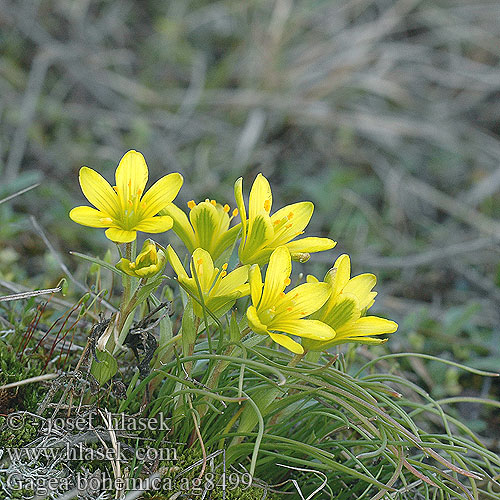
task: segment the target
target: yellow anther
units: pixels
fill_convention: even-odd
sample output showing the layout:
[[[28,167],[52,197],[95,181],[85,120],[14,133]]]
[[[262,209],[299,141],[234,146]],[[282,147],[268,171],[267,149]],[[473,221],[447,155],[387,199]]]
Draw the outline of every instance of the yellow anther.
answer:
[[[227,273],[224,269],[220,274],[221,278],[225,277],[227,274]]]
[[[224,212],[228,213],[230,209],[230,206],[227,204],[225,204],[223,208]]]
[[[236,217],[238,214],[239,213],[237,208],[235,208],[232,213],[233,217]]]
[[[271,208],[271,199],[270,201],[269,199],[264,202],[264,210],[267,212],[269,212]]]
[[[290,312],[294,309],[292,307],[288,307],[287,310],[287,312]]]
[[[142,202],[141,205],[140,205],[142,209],[145,209],[146,207],[147,206],[145,202]]]
[[[291,281],[290,278],[286,278],[284,281],[285,285],[286,286],[290,285]]]
[[[201,257],[199,260],[198,258],[197,264],[199,265],[203,264],[203,260]]]
[[[187,206],[188,204],[188,208],[192,209],[196,206],[196,202],[195,204],[194,200],[190,200],[189,202],[188,200]]]
[[[210,202],[215,208],[216,204],[216,201],[214,200],[210,200]]]
[[[222,268],[225,272],[226,271],[228,267],[228,263],[224,263],[222,266]]]
[[[276,226],[280,224],[282,222],[280,221],[282,220],[279,219],[275,220],[273,224]]]
[[[140,196],[142,195],[143,191],[143,189],[139,188],[137,190],[137,196],[141,197]]]
[[[283,298],[287,295],[283,292],[280,292],[280,297]]]
[[[128,184],[129,189],[130,188],[132,183],[131,179],[129,179]]]
[[[114,191],[117,192],[118,192],[118,190],[117,186],[113,186]]]
[[[133,206],[133,204],[132,200],[129,199],[127,200],[129,205]]]
[[[291,219],[294,215],[294,213],[292,212],[290,212],[287,217],[289,218],[287,219]]]
[[[289,223],[291,224],[288,224],[284,227],[287,229],[291,228],[293,225],[294,224]]]

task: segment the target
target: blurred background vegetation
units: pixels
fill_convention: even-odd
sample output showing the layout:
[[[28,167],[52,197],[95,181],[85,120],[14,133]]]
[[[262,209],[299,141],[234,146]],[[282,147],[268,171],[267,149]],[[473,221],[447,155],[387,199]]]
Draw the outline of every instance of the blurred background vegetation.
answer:
[[[354,354],[368,358],[387,352],[417,351],[463,362],[477,368],[498,371],[500,364],[500,165],[500,66],[500,3],[496,0],[245,0],[195,1],[0,0],[0,199],[39,181],[38,188],[0,206],[0,295],[26,287],[54,286],[63,274],[56,256],[78,276],[84,276],[89,266],[68,255],[69,249],[103,256],[109,245],[103,231],[76,226],[66,215],[73,206],[86,203],[77,182],[79,167],[87,164],[111,180],[117,162],[128,149],[137,149],[146,156],[152,181],[171,171],[181,171],[186,181],[177,200],[183,209],[187,200],[211,197],[234,206],[232,191],[235,178],[244,176],[246,193],[258,171],[270,178],[277,207],[304,199],[314,201],[316,209],[307,234],[328,236],[340,242],[333,251],[314,256],[303,270],[321,276],[342,251],[351,254],[355,273],[375,272],[379,278],[376,313],[399,321],[400,329],[383,348],[358,349]],[[499,382],[460,372],[451,367],[414,358],[401,358],[393,369],[405,373],[437,398],[450,394],[499,398]],[[451,409],[496,449],[500,432],[500,415],[469,403]],[[49,251],[31,217],[35,218],[56,251]]]

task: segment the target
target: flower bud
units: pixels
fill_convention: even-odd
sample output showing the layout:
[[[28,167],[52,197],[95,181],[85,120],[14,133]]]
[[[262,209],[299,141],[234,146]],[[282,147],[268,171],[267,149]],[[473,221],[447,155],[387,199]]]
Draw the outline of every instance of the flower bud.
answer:
[[[148,278],[153,276],[162,270],[166,262],[166,257],[163,251],[157,247],[157,245],[152,239],[146,239],[140,252],[134,262],[127,259],[123,258],[115,265],[120,270],[131,276],[142,278]]]

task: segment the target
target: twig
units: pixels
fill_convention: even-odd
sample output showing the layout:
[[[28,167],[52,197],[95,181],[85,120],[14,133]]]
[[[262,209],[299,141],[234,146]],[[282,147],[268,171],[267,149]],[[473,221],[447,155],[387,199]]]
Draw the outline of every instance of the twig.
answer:
[[[57,288],[46,289],[31,291],[22,292],[11,295],[5,296],[0,297],[0,302],[6,302],[23,299],[41,295],[45,295],[47,294],[60,292],[62,289],[62,287],[55,287]]]
[[[38,382],[50,380],[55,378],[59,376],[59,374],[55,373],[50,373],[52,374],[47,374],[29,378],[20,381],[14,382],[1,386],[0,385],[0,390],[3,390],[12,388],[24,385],[35,382]]]

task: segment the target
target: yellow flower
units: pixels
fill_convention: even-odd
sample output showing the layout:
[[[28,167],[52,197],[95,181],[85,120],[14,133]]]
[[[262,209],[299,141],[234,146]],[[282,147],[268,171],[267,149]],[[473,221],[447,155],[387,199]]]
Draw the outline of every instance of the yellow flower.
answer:
[[[330,297],[323,307],[313,317],[331,326],[337,334],[333,340],[320,342],[312,340],[307,340],[302,343],[307,350],[325,350],[335,345],[351,342],[370,344],[380,344],[388,340],[372,337],[395,332],[398,327],[397,323],[386,319],[374,316],[365,316],[366,312],[373,304],[377,293],[372,291],[376,283],[376,276],[366,273],[350,278],[351,269],[349,256],[344,254],[337,259],[333,268],[328,271],[325,277],[325,282],[332,288]],[[307,281],[311,283],[318,283],[317,278],[308,275]]]
[[[247,311],[247,317],[250,328],[258,334],[267,334],[276,342],[296,354],[301,354],[305,351],[301,345],[286,335],[277,332],[282,332],[306,338],[324,341],[330,340],[335,336],[335,332],[331,327],[320,321],[303,318],[318,310],[328,299],[331,292],[329,285],[325,283],[307,283],[300,285],[284,294],[285,287],[290,284],[291,262],[290,252],[286,246],[279,246],[271,255],[264,283],[259,266],[254,264],[250,270],[249,276],[252,304]]]
[[[234,209],[230,217],[229,213],[231,208],[227,204],[223,206],[214,200],[207,199],[197,204],[193,200],[187,204],[190,209],[189,220],[185,213],[173,203],[167,206],[161,213],[170,216],[173,220],[173,229],[186,246],[189,252],[193,253],[196,248],[202,248],[211,254],[212,260],[216,260],[225,250],[233,245],[240,231],[240,223],[229,229],[230,221],[237,215],[238,210]]]
[[[267,263],[273,250],[279,246],[284,245],[288,248],[293,259],[303,262],[309,259],[310,253],[332,249],[337,243],[329,238],[308,237],[292,241],[296,236],[302,235],[312,215],[315,206],[310,202],[299,202],[280,209],[271,216],[272,194],[269,183],[265,177],[259,173],[256,178],[250,191],[249,202],[248,220],[242,192],[242,177],[235,182],[235,196],[242,222],[242,237],[239,249],[239,258],[242,263],[254,263],[262,265]]]
[[[219,318],[233,306],[237,298],[248,295],[250,291],[248,280],[249,266],[242,266],[227,274],[227,264],[222,265],[222,270],[215,268],[210,254],[202,248],[194,249],[190,263],[191,277],[189,277],[173,248],[169,245],[167,249],[167,257],[177,276],[179,283],[193,296],[204,303],[206,308]],[[201,304],[195,299],[193,303],[194,314],[203,319],[203,310]],[[195,272],[202,292],[202,298],[200,296],[195,277]]]
[[[177,195],[183,183],[183,177],[178,173],[171,173],[161,178],[143,195],[148,178],[148,169],[143,155],[137,151],[131,150],[123,156],[115,172],[116,186],[112,187],[99,173],[87,167],[81,167],[79,177],[80,184],[84,195],[96,208],[85,206],[80,206],[71,210],[69,215],[72,220],[83,225],[100,228],[108,228],[105,233],[108,238],[117,243],[127,243],[135,240],[137,231],[152,233],[159,233],[171,229],[173,222],[170,216],[156,216],[160,211],[170,204]]]
[[[159,272],[164,268],[166,261],[166,256],[162,249],[158,249],[156,243],[150,239],[146,239],[140,252],[134,262],[127,259],[123,258],[116,264],[116,267],[131,276],[142,278],[148,278],[153,276]]]

